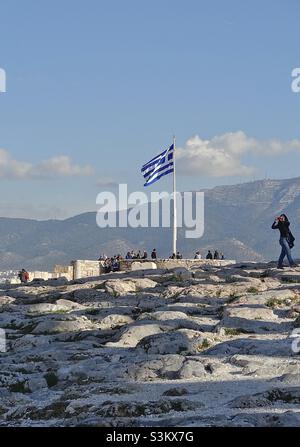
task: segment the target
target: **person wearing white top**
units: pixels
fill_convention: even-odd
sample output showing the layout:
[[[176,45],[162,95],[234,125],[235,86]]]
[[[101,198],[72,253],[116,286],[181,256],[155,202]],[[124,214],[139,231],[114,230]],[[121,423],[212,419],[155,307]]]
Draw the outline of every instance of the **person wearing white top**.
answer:
[[[199,251],[197,251],[195,255],[194,259],[202,259],[201,255]]]

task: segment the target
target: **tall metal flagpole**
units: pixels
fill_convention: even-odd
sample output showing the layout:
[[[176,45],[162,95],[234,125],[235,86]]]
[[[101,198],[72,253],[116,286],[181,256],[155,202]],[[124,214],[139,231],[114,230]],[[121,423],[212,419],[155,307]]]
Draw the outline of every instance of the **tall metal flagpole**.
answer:
[[[176,197],[176,154],[175,152],[176,148],[176,144],[175,135],[173,138],[173,253],[177,254],[177,216]]]

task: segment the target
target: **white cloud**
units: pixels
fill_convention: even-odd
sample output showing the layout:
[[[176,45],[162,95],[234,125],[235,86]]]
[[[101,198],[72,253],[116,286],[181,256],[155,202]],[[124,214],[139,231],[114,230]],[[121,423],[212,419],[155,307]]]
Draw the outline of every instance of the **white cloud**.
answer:
[[[243,163],[243,155],[250,154],[265,156],[274,156],[290,152],[300,152],[300,140],[291,140],[286,142],[274,139],[262,141],[249,137],[242,131],[238,131],[217,136],[209,140],[202,139],[197,135],[189,139],[186,143],[185,148],[178,148],[177,153],[177,157],[181,161],[177,164],[179,173],[186,175],[201,175],[213,177],[238,176],[244,176],[251,175],[256,172],[256,168]]]
[[[0,149],[0,178],[11,179],[47,179],[63,177],[80,176],[85,176],[93,174],[93,168],[90,166],[82,166],[74,164],[68,156],[62,155],[43,161],[34,165],[30,163],[14,160],[7,150]]]

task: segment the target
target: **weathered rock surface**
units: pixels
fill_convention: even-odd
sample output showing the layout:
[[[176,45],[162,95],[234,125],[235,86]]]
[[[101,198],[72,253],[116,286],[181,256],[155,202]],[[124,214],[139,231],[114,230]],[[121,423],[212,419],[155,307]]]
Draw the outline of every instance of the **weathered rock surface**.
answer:
[[[297,337],[300,325],[300,268],[279,271],[268,264],[246,263],[227,267],[175,268],[171,270],[149,269],[106,275],[96,278],[70,282],[48,282],[0,288],[0,328],[5,330],[7,351],[0,353],[0,426],[282,426],[300,426],[300,341]]]

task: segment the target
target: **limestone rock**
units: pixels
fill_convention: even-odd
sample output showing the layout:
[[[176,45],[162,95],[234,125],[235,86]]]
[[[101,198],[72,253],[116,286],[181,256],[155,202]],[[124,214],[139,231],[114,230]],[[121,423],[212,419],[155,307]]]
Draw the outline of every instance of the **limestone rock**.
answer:
[[[204,365],[199,361],[191,360],[187,360],[182,367],[179,372],[179,377],[181,380],[197,378],[204,378],[202,377],[208,374],[205,369]]]
[[[136,261],[131,263],[131,269],[132,271],[147,270],[157,270],[157,266],[156,263],[152,262],[140,262]]]
[[[16,299],[9,296],[0,296],[0,308],[1,308],[10,304],[14,303],[15,300]]]
[[[162,332],[160,325],[151,323],[153,322],[147,322],[150,324],[140,324],[132,325],[125,329],[118,342],[107,343],[106,346],[115,346],[136,347],[139,341],[148,336]]]
[[[123,280],[116,279],[105,281],[105,290],[110,294],[116,296],[120,296],[135,292],[142,291],[140,290],[150,289],[156,286],[156,282],[155,282],[150,279],[144,278],[135,279],[131,278],[133,279]]]
[[[29,392],[32,393],[41,389],[49,388],[45,379],[46,378],[41,377],[37,377],[35,378],[31,378],[28,380],[26,382],[24,386],[24,390]]]
[[[0,426],[100,426],[117,427],[140,426],[163,427],[210,426],[299,426],[299,383],[300,357],[294,348],[297,340],[296,328],[300,327],[300,294],[297,282],[300,268],[277,271],[272,263],[251,263],[232,265],[203,264],[199,267],[184,261],[178,269],[178,264],[165,262],[165,268],[112,273],[95,278],[83,278],[72,282],[46,281],[40,284],[16,285],[0,285],[0,328],[4,330],[7,350],[1,354],[0,390]]]
[[[78,317],[71,320],[46,320],[39,323],[32,332],[34,334],[53,334],[66,332],[79,331],[92,329],[96,327],[85,317]]]
[[[170,354],[193,353],[197,353],[199,347],[203,341],[202,337],[198,337],[197,339],[192,341],[183,333],[177,331],[175,332],[169,332],[158,334],[150,335],[144,338],[138,343],[137,348],[142,348],[146,353],[151,354]]]
[[[112,329],[114,328],[123,326],[134,322],[133,318],[127,315],[112,314],[107,316],[101,320],[101,328],[103,329],[107,328]]]
[[[233,328],[242,333],[264,333],[270,331],[280,331],[279,327],[278,316],[274,313],[272,309],[257,306],[257,307],[234,306],[232,307],[227,307],[224,311],[223,318],[220,324],[221,327],[229,328]]]

